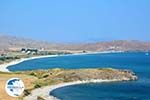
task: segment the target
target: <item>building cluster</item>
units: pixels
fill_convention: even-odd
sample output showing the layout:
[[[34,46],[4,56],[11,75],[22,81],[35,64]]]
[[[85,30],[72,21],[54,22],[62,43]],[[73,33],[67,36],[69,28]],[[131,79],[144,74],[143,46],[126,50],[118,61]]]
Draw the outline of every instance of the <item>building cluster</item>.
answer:
[[[31,54],[37,54],[38,53],[38,49],[33,49],[35,48],[31,49],[33,48],[22,48],[21,51],[22,53]]]

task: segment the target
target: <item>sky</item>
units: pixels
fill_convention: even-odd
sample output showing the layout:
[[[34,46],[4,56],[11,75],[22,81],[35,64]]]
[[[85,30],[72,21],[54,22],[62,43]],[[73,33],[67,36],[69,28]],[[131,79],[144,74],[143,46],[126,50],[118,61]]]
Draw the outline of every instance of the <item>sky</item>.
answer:
[[[150,0],[0,0],[0,33],[3,34],[13,35],[14,36],[28,38],[47,41],[54,42],[96,42],[100,41],[121,40],[135,40],[150,41]]]

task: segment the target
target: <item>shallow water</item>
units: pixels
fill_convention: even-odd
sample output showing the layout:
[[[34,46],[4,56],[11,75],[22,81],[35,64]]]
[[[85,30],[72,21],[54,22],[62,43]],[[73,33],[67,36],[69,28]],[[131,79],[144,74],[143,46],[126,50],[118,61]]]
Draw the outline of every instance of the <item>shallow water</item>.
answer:
[[[78,55],[68,56],[64,56],[48,58],[36,59],[28,61],[23,62],[19,64],[15,65],[9,67],[9,70],[13,71],[20,70],[25,70],[46,69],[59,67],[60,68],[94,68],[109,67],[123,69],[130,69],[134,71],[140,79],[137,81],[127,82],[123,82],[103,83],[97,83],[85,84],[69,86],[57,89],[52,92],[53,95],[63,100],[150,100],[150,55],[145,55],[145,53],[143,52],[135,52],[133,53],[118,53],[98,54]]]

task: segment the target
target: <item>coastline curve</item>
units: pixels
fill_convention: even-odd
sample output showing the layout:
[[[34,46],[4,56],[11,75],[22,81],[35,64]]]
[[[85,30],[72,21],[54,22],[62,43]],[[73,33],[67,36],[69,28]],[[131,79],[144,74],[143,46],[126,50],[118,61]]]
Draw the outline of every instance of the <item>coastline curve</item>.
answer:
[[[130,79],[113,79],[109,80],[97,79],[93,79],[89,80],[81,81],[70,82],[64,83],[60,83],[55,85],[47,86],[41,88],[35,89],[31,91],[31,95],[29,95],[23,98],[25,99],[22,100],[37,100],[37,99],[39,96],[45,100],[60,100],[60,99],[52,95],[50,95],[53,90],[64,87],[69,86],[81,84],[96,83],[111,82],[115,82],[126,81],[130,81]]]
[[[78,55],[83,55],[92,54],[96,54],[100,53],[98,54],[109,53],[120,53],[124,51],[104,51],[102,52],[95,52],[81,53],[77,53],[62,55],[50,55],[38,56],[26,58],[23,58],[12,61],[8,63],[1,64],[0,67],[0,71],[5,72],[12,72],[7,68],[10,66],[15,65],[21,63],[25,61],[36,59],[44,58],[53,57],[67,56]]]

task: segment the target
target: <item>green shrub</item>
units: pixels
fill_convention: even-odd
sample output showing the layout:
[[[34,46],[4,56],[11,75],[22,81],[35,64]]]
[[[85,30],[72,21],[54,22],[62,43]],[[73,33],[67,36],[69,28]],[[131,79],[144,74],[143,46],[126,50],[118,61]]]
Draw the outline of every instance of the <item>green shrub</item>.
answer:
[[[40,83],[36,83],[34,86],[34,88],[40,88],[41,86],[41,84]]]
[[[44,77],[42,78],[46,78],[50,75],[46,74],[42,76]]]
[[[31,72],[30,75],[35,76],[36,76],[36,73],[35,72]]]
[[[29,90],[25,89],[23,93],[24,93],[24,96],[27,96],[31,94],[31,92]]]

